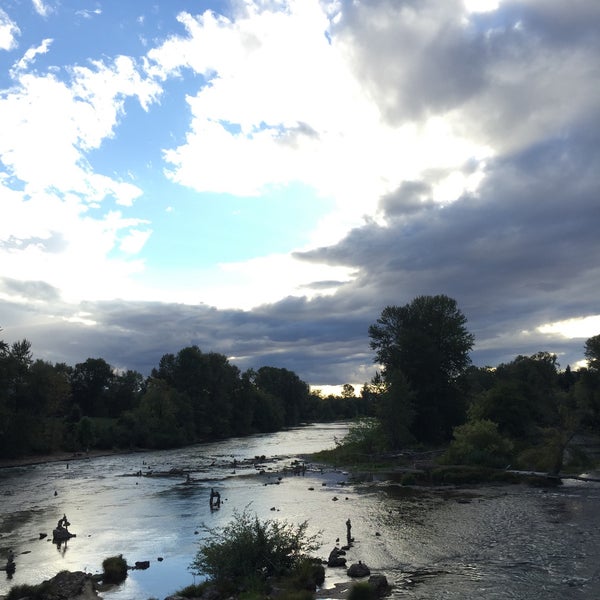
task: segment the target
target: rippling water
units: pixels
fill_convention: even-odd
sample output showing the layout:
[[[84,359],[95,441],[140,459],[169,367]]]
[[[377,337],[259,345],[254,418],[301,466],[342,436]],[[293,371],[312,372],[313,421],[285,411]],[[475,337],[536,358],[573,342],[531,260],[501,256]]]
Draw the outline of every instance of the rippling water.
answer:
[[[150,560],[150,569],[131,571],[124,585],[102,595],[109,600],[135,600],[164,597],[195,580],[187,568],[208,528],[229,523],[234,511],[248,508],[262,518],[281,518],[294,523],[308,520],[312,534],[321,531],[322,557],[326,557],[338,538],[345,539],[345,520],[351,517],[355,542],[347,557],[349,563],[362,560],[375,572],[383,572],[394,585],[393,598],[430,599],[447,598],[576,599],[600,598],[600,487],[598,483],[572,482],[552,491],[518,486],[484,487],[468,490],[415,490],[380,481],[350,485],[344,472],[310,470],[302,477],[280,472],[300,455],[333,446],[335,437],[342,438],[347,428],[345,424],[325,424],[170,451],[121,455],[57,463],[0,470],[0,558],[13,547],[18,570],[10,581],[0,572],[0,595],[17,583],[38,583],[64,569],[100,572],[103,558],[122,553],[129,563]],[[38,534],[51,532],[65,512],[76,536],[60,548]],[[191,473],[192,483],[186,485],[184,475],[135,477],[140,469],[144,475],[163,473],[179,468]],[[213,487],[220,491],[223,503],[220,511],[209,511],[209,491]],[[326,587],[347,579],[344,570],[327,569]],[[251,459],[264,456],[255,467]]]

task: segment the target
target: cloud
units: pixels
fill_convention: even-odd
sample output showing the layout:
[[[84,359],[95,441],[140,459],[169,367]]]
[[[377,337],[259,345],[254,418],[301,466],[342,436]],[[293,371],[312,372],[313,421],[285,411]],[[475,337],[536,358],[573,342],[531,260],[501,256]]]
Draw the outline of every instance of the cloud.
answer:
[[[0,50],[10,51],[17,47],[18,43],[17,39],[21,32],[18,26],[12,21],[7,13],[0,7]]]
[[[53,9],[47,4],[42,0],[32,0],[32,2],[34,9],[40,16],[45,17],[51,13]]]
[[[18,77],[19,72],[25,71],[28,68],[38,55],[43,55],[47,53],[53,41],[52,39],[44,39],[39,46],[30,48],[26,51],[22,58],[14,65],[10,72],[11,77],[14,78]]]

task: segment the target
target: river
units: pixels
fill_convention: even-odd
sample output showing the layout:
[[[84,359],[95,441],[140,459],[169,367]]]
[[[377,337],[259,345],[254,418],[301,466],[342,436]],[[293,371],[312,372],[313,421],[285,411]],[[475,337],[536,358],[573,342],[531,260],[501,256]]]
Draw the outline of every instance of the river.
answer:
[[[177,450],[137,453],[0,469],[0,560],[13,548],[17,569],[11,580],[0,572],[0,596],[19,583],[38,583],[64,569],[100,573],[103,558],[121,553],[129,562],[150,561],[149,569],[130,571],[125,583],[101,595],[108,600],[139,600],[164,597],[189,584],[200,581],[187,569],[208,529],[226,525],[237,511],[249,510],[263,519],[283,519],[294,524],[308,520],[310,533],[320,532],[322,558],[346,535],[345,521],[350,517],[355,541],[347,556],[348,564],[361,560],[393,584],[392,598],[427,599],[599,599],[600,593],[600,483],[572,481],[558,488],[544,489],[521,486],[481,486],[471,489],[413,489],[385,481],[350,482],[346,473],[333,469],[320,470],[310,463],[304,476],[283,471],[301,456],[331,446],[347,432],[347,424],[315,424],[282,432],[203,444]],[[49,540],[58,520],[66,513],[76,537],[59,547]],[[347,580],[344,569],[327,569],[325,589]],[[211,487],[221,492],[222,506],[217,512],[208,508]],[[190,484],[182,473],[190,473]]]

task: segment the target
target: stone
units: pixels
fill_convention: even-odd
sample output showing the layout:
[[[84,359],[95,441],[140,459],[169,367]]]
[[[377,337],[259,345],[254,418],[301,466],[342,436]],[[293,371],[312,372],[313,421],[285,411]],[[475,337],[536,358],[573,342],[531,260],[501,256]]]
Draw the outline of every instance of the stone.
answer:
[[[328,567],[346,567],[346,559],[340,555],[344,553],[337,548],[333,548],[329,556],[327,563]]]
[[[386,594],[389,590],[390,586],[385,575],[381,574],[370,575],[368,582],[378,596],[382,596]]]
[[[348,577],[359,578],[364,577],[370,575],[370,570],[367,565],[359,561],[358,563],[354,563],[348,568],[347,573]]]
[[[90,600],[102,598],[97,593],[96,586],[91,575],[80,571],[73,572],[63,571],[51,579],[46,581],[42,584],[44,587],[43,594],[45,599],[52,600]]]

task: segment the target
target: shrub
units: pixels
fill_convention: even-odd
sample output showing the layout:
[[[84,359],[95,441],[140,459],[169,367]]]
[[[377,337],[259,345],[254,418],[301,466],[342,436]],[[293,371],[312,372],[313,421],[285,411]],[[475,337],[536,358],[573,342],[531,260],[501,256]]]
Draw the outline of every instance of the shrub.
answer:
[[[497,424],[489,420],[484,419],[471,421],[455,428],[453,433],[454,437],[448,449],[440,461],[446,464],[464,464],[491,467],[503,467],[510,463],[513,449],[511,442],[499,433]]]
[[[229,588],[233,585],[245,589],[257,589],[270,576],[289,575],[308,557],[308,553],[316,550],[319,546],[317,542],[318,535],[307,536],[307,521],[295,526],[283,521],[268,520],[261,523],[257,516],[252,517],[245,509],[242,513],[234,512],[234,518],[225,528],[210,530],[208,539],[199,550],[189,569],[195,574],[206,576],[218,585],[223,585]]]
[[[123,582],[127,576],[127,562],[121,555],[110,557],[105,559],[102,564],[103,570],[103,577],[102,579],[104,583],[112,583],[117,584]]]
[[[351,588],[348,596],[348,600],[374,600],[377,596],[375,589],[367,582],[359,582],[354,584]]]
[[[325,577],[325,570],[321,562],[310,559],[304,559],[298,564],[290,578],[290,586],[297,590],[304,590],[315,591],[317,587],[323,584]]]

